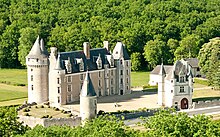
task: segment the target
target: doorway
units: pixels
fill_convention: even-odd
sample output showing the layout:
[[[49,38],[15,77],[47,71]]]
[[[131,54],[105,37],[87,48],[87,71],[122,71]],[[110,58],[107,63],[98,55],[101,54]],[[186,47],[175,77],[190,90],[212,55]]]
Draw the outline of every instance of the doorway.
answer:
[[[188,100],[185,98],[184,97],[181,101],[181,109],[188,109]]]

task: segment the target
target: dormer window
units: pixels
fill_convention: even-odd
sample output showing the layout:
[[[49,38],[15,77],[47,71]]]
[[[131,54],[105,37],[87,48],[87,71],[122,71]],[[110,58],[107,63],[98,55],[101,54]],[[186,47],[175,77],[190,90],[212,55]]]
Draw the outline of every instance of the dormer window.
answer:
[[[67,73],[71,73],[72,71],[72,66],[70,62],[70,58],[67,59],[69,60],[65,60],[65,64],[67,72]]]
[[[180,76],[180,83],[186,82],[185,81],[184,76]]]
[[[84,66],[83,59],[82,58],[78,59],[80,58],[76,59],[76,62],[79,66],[79,71],[84,71]]]
[[[84,63],[82,61],[79,65],[79,69],[80,71],[84,71]]]

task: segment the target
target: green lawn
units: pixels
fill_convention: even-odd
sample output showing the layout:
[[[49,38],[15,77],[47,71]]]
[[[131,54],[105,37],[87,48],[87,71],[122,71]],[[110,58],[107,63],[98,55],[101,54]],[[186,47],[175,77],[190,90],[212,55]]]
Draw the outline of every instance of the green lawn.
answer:
[[[3,84],[0,84],[0,102],[5,101],[19,99],[23,98],[27,98],[27,87],[16,86]]]
[[[131,86],[134,87],[139,86],[148,85],[149,80],[149,76],[150,72],[131,72]]]
[[[25,69],[0,69],[0,83],[4,83],[12,85],[27,85],[27,70]]]

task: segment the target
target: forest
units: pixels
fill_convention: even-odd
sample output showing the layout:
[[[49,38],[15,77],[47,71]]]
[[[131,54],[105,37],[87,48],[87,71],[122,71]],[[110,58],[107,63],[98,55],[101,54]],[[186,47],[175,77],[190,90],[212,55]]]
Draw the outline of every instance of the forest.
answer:
[[[133,63],[138,65],[134,70],[146,68],[151,69],[161,62],[161,58],[165,64],[171,64],[177,59],[189,57],[197,57],[203,44],[209,42],[209,39],[220,36],[220,0],[183,0],[116,0],[53,0],[0,0],[0,68],[20,68],[25,67],[25,58],[38,35],[44,39],[47,50],[52,46],[56,46],[61,51],[81,50],[83,42],[87,41],[91,43],[92,48],[101,47],[103,46],[102,42],[105,40],[109,41],[112,50],[117,41],[121,41],[125,44]]]

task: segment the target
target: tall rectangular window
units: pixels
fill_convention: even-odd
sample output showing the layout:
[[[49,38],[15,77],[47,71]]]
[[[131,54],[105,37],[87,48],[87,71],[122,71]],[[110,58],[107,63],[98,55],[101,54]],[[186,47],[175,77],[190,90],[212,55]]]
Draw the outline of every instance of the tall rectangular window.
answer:
[[[127,85],[129,82],[129,78],[127,78]]]
[[[58,103],[60,103],[60,97],[58,97]]]
[[[31,81],[33,81],[33,75],[31,75]]]
[[[34,88],[32,84],[31,86],[31,90],[34,90]]]
[[[100,88],[101,86],[101,80],[99,80],[98,85]]]
[[[72,91],[72,85],[67,85],[67,91],[70,92]]]
[[[113,84],[113,78],[111,78],[111,82],[110,82],[112,86]]]
[[[83,80],[83,74],[80,74],[80,80]]]
[[[67,82],[70,83],[72,79],[71,80],[71,76],[67,76]]]
[[[59,94],[60,92],[60,87],[57,87],[57,90]]]
[[[111,95],[115,94],[114,93],[114,90],[112,86],[111,88]]]
[[[123,84],[123,79],[121,77],[120,84]]]
[[[120,70],[120,75],[123,75],[123,70]]]
[[[113,70],[111,70],[111,76],[113,76]]]
[[[57,78],[57,84],[60,84],[60,78]]]
[[[184,77],[182,75],[180,78],[180,83],[183,83],[184,81]]]
[[[101,77],[101,72],[99,70],[98,75],[98,77]]]

